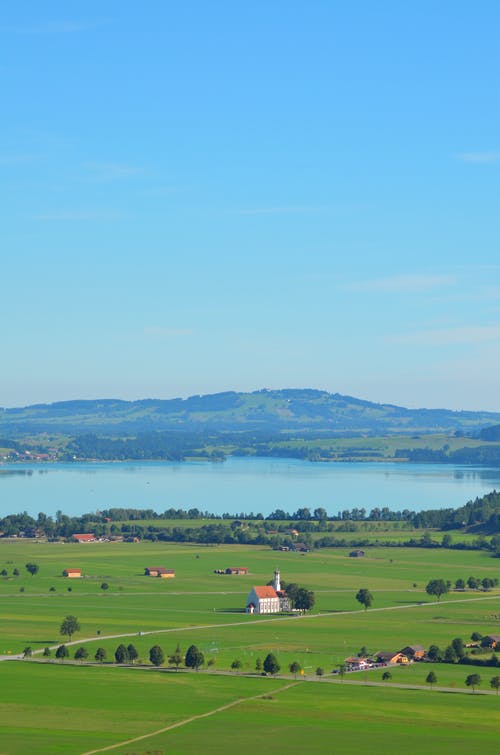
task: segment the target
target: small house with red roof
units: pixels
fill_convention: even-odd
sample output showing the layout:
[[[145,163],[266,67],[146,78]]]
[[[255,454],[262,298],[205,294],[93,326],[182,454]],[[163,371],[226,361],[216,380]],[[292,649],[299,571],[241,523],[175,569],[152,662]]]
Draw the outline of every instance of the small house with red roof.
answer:
[[[171,578],[175,578],[175,570],[171,569],[168,569],[164,567],[145,567],[145,575],[153,577],[164,578],[162,579]]]
[[[80,543],[84,543],[95,542],[96,539],[94,534],[90,533],[86,533],[84,534],[73,534],[72,539],[73,537],[73,540]]]
[[[80,568],[67,568],[63,570],[63,576],[69,578],[81,578],[82,576],[82,569]]]

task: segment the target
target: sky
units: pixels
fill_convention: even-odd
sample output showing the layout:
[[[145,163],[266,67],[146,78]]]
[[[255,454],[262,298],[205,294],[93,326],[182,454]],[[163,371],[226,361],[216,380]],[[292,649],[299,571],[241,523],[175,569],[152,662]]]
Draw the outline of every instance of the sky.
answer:
[[[495,0],[429,2],[304,0],[184,1],[23,0],[3,6],[0,22],[0,295],[1,335],[0,407],[89,398],[167,398],[232,390],[290,387],[311,387],[409,407],[500,410],[500,189],[500,4]]]

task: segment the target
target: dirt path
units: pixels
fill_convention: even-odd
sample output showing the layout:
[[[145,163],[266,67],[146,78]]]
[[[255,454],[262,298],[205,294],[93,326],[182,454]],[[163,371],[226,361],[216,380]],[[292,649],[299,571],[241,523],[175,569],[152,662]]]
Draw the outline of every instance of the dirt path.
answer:
[[[98,753],[107,751],[131,744],[166,732],[198,720],[212,716],[242,703],[261,698],[264,693],[244,698],[240,698],[210,711],[190,717],[149,733],[113,744],[105,747],[85,752],[83,755],[94,755]],[[297,685],[301,682],[292,682],[282,687],[272,690],[273,694],[277,694]]]

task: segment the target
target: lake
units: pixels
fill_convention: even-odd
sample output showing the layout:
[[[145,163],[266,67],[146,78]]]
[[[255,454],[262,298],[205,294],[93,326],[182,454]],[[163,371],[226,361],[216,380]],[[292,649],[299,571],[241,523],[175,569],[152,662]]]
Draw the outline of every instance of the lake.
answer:
[[[457,507],[500,486],[500,469],[427,464],[387,463],[312,463],[305,460],[233,457],[222,463],[200,462],[126,462],[58,464],[7,464],[0,466],[0,515],[25,511],[35,517],[41,512],[54,516],[57,510],[72,516],[113,507],[150,508],[159,513],[171,507],[184,509],[195,508],[217,514],[260,512],[266,516],[278,507],[292,513],[301,507],[323,507],[331,514],[356,507],[369,509],[386,506],[391,510]]]

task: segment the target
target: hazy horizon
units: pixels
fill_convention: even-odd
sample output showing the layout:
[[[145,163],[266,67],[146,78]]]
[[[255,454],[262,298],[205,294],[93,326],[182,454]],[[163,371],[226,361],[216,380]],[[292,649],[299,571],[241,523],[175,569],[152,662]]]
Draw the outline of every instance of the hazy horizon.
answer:
[[[31,406],[56,404],[61,402],[74,401],[115,401],[136,402],[152,400],[155,401],[167,401],[177,399],[187,399],[191,397],[198,396],[214,395],[227,392],[246,393],[254,393],[262,391],[301,390],[312,390],[325,391],[331,394],[340,394],[341,391],[327,391],[327,389],[317,388],[310,386],[303,387],[291,386],[282,386],[274,388],[265,387],[257,388],[246,391],[236,391],[230,388],[225,391],[217,391],[208,394],[196,393],[181,395],[175,395],[162,397],[156,396],[140,396],[129,398],[124,398],[120,396],[101,396],[83,397],[79,396],[67,399],[58,399],[54,401],[40,402],[34,402],[33,404],[15,405],[9,406],[5,405],[0,407],[3,409],[17,409],[26,408]],[[494,412],[498,411],[483,406],[473,409],[456,408],[447,406],[412,406],[396,404],[394,401],[377,401],[365,396],[355,396],[352,394],[341,394],[352,398],[370,402],[375,404],[400,406],[401,408],[414,409],[434,409],[439,410],[483,412]]]

